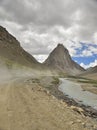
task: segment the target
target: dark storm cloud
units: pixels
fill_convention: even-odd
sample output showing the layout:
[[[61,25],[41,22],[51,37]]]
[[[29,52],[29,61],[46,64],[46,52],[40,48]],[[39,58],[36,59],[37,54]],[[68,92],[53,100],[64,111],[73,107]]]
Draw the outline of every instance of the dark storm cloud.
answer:
[[[7,27],[8,31],[9,31],[17,37],[21,42],[22,46],[26,49],[32,54],[36,54],[36,55],[40,54],[42,55],[47,54],[55,47],[57,42],[63,42],[66,47],[70,50],[71,55],[75,55],[76,53],[76,49],[74,48],[81,47],[80,43],[77,42],[82,41],[89,43],[87,42],[93,42],[97,45],[97,13],[96,15],[97,9],[97,0],[45,0],[0,0],[0,24],[3,26]],[[70,42],[70,40],[76,41],[74,43]],[[73,43],[73,48],[72,46]]]
[[[73,16],[76,11],[80,10],[82,14],[80,17],[81,17],[81,20],[76,22],[83,27],[87,24],[87,25],[88,26],[92,25],[91,24],[96,24],[96,20],[94,20],[94,18],[97,19],[96,13],[97,9],[95,3],[90,0],[85,0],[87,1],[81,0],[83,1],[77,0],[60,0],[62,1],[56,0],[48,0],[50,1],[42,0],[21,0],[23,1],[17,0],[2,0],[4,1],[0,1],[1,2],[0,4],[3,9],[12,16],[13,21],[19,22],[18,23],[23,25],[24,24],[28,24],[32,23],[39,26],[44,26],[48,27],[51,26],[60,25],[64,27],[65,28],[69,28],[67,27],[73,26],[74,22],[74,16]],[[88,21],[90,24],[88,24],[87,23],[87,19]]]
[[[60,25],[65,25],[63,26],[67,27],[71,25],[71,17],[70,17],[75,9],[74,6],[73,6],[69,8],[69,2],[64,3],[64,0],[61,0],[61,2],[58,0],[52,0],[54,1],[50,0],[49,1],[43,0],[34,1],[36,0],[29,1],[31,0],[26,0],[22,1],[18,0],[12,1],[14,0],[6,0],[8,1],[4,1],[1,3],[1,7],[2,5],[6,11],[7,12],[11,13],[13,16],[13,20],[15,20],[20,23],[22,24],[26,24],[31,23],[39,25],[46,25],[48,26],[57,25],[55,24]],[[71,4],[74,2],[70,3]]]

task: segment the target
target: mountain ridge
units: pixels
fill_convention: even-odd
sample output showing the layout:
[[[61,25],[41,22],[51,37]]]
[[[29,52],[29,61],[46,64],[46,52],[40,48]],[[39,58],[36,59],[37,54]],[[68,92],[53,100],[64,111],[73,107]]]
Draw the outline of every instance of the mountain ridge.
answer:
[[[30,54],[24,50],[21,46],[19,41],[13,36],[4,28],[1,25],[0,27],[0,56],[5,58],[13,62],[18,63],[22,65],[30,67],[34,69],[36,68],[40,68],[42,70],[47,69],[56,71],[69,74],[74,74],[72,75],[78,74],[85,71],[85,69],[83,68],[74,61],[72,59],[69,53],[69,52],[66,47],[63,46],[63,44],[58,44],[56,48],[53,50],[45,61],[44,63],[40,63]]]
[[[19,41],[13,36],[4,28],[1,26],[0,27],[0,56],[1,56],[13,62],[18,63],[22,65],[31,67],[33,66],[37,66],[37,65],[39,66],[40,64],[36,59],[22,48]]]

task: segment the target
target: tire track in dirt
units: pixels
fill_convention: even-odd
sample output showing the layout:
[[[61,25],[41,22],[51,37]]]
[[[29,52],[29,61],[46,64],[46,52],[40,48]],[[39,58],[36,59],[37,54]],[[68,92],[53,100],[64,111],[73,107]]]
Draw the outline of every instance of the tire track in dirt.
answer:
[[[85,119],[76,113],[72,111],[68,108],[64,107],[64,104],[59,101],[46,93],[42,87],[37,84],[28,84],[24,81],[27,79],[16,79],[5,85],[4,86],[0,86],[0,130],[62,130],[66,129],[73,130],[93,130],[93,127],[89,127],[89,128],[84,127],[82,123],[85,122],[86,118]],[[77,120],[81,122],[77,124]],[[91,121],[92,120],[88,121],[91,122]]]

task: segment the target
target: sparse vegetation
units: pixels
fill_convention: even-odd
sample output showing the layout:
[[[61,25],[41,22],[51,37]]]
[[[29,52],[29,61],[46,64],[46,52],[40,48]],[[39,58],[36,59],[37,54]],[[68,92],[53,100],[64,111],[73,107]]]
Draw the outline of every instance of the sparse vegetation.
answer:
[[[53,79],[52,84],[56,84],[55,85],[59,84],[59,82],[60,82],[58,77],[53,77]]]
[[[58,74],[59,78],[63,78],[67,77],[67,74],[63,72],[59,72]]]
[[[10,69],[11,69],[13,65],[11,61],[10,60],[6,60],[5,63],[9,70]]]
[[[28,83],[32,84],[35,83],[39,84],[40,82],[40,80],[36,78],[31,79],[27,80],[27,84]]]
[[[0,61],[3,66],[4,63],[4,67],[5,66],[9,69],[22,69],[28,70],[32,69],[24,65],[18,63],[10,60],[6,58],[0,56]]]
[[[90,79],[83,77],[77,76],[73,76],[69,75],[67,76],[68,78],[79,79],[90,80]]]
[[[84,77],[74,76],[67,76],[67,77],[72,79],[76,79],[77,82],[88,84],[91,84],[95,87],[97,87],[97,80],[89,79]]]
[[[97,87],[97,80],[78,80],[78,82],[85,83],[93,84],[93,86]]]

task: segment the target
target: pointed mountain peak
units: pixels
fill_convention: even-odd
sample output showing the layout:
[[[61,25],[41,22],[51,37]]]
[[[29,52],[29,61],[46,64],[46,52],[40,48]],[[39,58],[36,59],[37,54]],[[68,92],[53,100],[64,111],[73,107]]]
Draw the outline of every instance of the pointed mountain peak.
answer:
[[[69,53],[66,47],[64,47],[64,45],[59,43],[55,49],[54,48],[53,52],[57,52],[57,53],[65,55],[63,54],[66,53],[64,54]]]
[[[57,58],[58,59],[59,57],[59,61],[61,57],[62,59],[67,53],[69,56],[69,53],[67,49],[67,48],[64,47],[64,45],[59,43],[55,49],[51,52],[50,56],[53,57]],[[52,55],[54,56],[51,56]]]
[[[70,55],[68,49],[67,51],[67,47],[66,49],[63,44],[58,44],[56,48],[52,51],[47,59],[46,58],[45,64],[51,68],[54,68],[63,72],[67,72],[78,73],[82,71],[84,71],[84,69],[79,65],[73,61]]]
[[[57,47],[61,47],[64,48],[63,44],[59,43],[58,43]]]
[[[66,50],[68,49],[66,47],[65,48],[63,44],[59,43],[58,44],[56,48]]]

